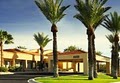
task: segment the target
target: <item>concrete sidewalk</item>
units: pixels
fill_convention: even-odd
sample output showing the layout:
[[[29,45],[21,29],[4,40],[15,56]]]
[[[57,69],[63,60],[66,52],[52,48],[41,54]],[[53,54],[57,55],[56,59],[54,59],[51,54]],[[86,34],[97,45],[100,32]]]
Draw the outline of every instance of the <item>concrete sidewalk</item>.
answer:
[[[11,74],[15,74],[12,72],[0,72],[0,75]]]

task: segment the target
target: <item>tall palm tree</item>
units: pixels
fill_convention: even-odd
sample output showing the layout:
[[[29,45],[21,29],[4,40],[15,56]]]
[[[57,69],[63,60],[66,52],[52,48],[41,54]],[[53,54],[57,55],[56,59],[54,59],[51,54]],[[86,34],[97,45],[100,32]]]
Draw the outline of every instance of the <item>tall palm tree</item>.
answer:
[[[111,76],[113,76],[113,75],[114,69],[113,71],[114,65],[113,67],[114,63],[114,49],[115,51],[114,39],[115,35],[113,34],[109,34],[111,35],[107,35],[106,37],[112,45],[111,48],[112,48],[111,53]]]
[[[64,12],[69,6],[70,5],[66,6],[61,6],[61,5],[63,1],[64,0],[35,0],[36,5],[38,6],[41,11],[47,19],[48,20],[51,22],[52,26],[51,27],[51,31],[53,34],[53,57],[54,69],[53,67],[54,71],[53,69],[54,75],[54,77],[58,77],[59,76],[58,71],[58,62],[57,47],[57,34],[55,34],[59,31],[58,30],[56,25],[58,21],[59,22],[66,14],[64,14]]]
[[[112,32],[113,35],[114,33],[114,55],[115,56],[111,57],[115,59],[112,61],[116,61],[113,63],[118,63],[118,59],[119,55],[118,53],[119,47],[119,43],[118,45],[119,40],[120,26],[120,17],[117,12],[113,12],[115,13],[110,13],[111,18],[107,17],[104,22],[104,24],[102,24],[103,26],[111,32]],[[117,79],[118,75],[118,64],[114,64],[113,67],[113,78],[116,79]]]
[[[96,63],[95,48],[95,41],[94,43],[95,36],[94,32],[97,27],[101,24],[103,20],[106,16],[107,15],[104,15],[105,12],[111,8],[109,7],[105,7],[104,4],[109,0],[84,0],[86,1],[80,0],[76,0],[76,5],[74,6],[79,13],[74,16],[75,18],[79,20],[84,24],[87,29],[88,41],[88,54],[89,70],[89,75],[88,79],[91,80],[93,80],[93,71],[94,73],[93,69],[94,68],[97,68],[95,67],[93,66],[95,65],[96,67]],[[97,77],[97,72],[95,71],[95,77]],[[94,70],[97,70],[95,69],[94,69]]]
[[[44,53],[44,47],[53,39],[49,39],[47,34],[45,37],[44,33],[37,33],[39,34],[34,34],[34,39],[40,47],[40,52],[41,50],[40,55],[40,65],[39,63],[40,70],[44,71],[43,70],[43,66],[44,60],[43,51]]]
[[[2,67],[4,63],[3,56],[3,44],[9,44],[13,43],[13,38],[11,34],[10,34],[6,31],[0,30],[0,43],[1,55],[1,67]]]

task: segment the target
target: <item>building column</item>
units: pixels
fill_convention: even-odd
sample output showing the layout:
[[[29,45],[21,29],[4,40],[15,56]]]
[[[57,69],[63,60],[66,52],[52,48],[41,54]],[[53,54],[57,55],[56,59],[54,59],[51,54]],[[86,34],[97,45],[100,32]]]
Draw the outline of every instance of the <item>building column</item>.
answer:
[[[78,72],[80,72],[80,62],[78,62]]]
[[[27,61],[28,62],[29,61],[25,60],[25,69],[27,69],[28,65]]]
[[[15,66],[15,59],[12,59],[12,66]]]
[[[66,68],[68,71],[68,62],[66,62]]]
[[[76,72],[76,62],[73,62],[72,64],[73,68],[73,72]]]
[[[53,72],[53,60],[49,60],[48,63],[48,72]]]
[[[110,74],[110,62],[106,62],[106,74]]]
[[[88,57],[84,57],[83,60],[83,70],[85,75],[88,75]]]
[[[35,69],[37,69],[37,61],[35,61]]]

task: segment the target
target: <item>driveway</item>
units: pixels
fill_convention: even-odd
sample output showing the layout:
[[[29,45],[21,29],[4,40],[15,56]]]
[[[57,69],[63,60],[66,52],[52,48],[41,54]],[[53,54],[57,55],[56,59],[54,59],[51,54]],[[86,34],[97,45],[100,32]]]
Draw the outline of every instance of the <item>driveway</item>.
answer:
[[[0,80],[0,83],[29,83],[25,80]]]
[[[45,73],[31,72],[26,72],[28,73],[24,72],[22,73],[8,74],[0,74],[0,83],[29,83],[27,81],[32,78],[45,76],[48,75],[46,76],[50,75],[49,76],[53,75],[53,73]],[[67,72],[63,73],[61,71],[60,75],[70,75],[81,74],[79,73],[65,73]]]
[[[29,83],[27,82],[28,80],[29,79],[36,77],[39,77],[41,75],[36,75],[32,74],[28,75],[30,74],[12,74],[10,75],[0,75],[0,83]]]

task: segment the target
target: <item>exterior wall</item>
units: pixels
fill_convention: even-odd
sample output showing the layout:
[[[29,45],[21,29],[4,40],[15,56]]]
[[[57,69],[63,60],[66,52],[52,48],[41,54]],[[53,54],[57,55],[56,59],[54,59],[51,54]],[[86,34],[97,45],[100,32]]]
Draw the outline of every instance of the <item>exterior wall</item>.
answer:
[[[8,52],[4,51],[3,53],[4,65],[2,65],[6,67],[13,66],[22,66],[24,69],[29,68],[27,69],[35,68],[36,65],[39,60],[40,62],[40,56],[38,55],[34,55],[26,53],[16,52]],[[0,61],[0,63],[1,63],[1,62]]]
[[[110,58],[105,57],[100,55],[96,55],[96,59],[97,61],[110,62]]]
[[[78,72],[78,65],[76,65],[82,61],[83,65],[82,63],[82,66],[80,66],[81,73],[83,71],[84,74],[88,74],[88,64],[87,53],[84,53],[80,54],[76,54],[72,55],[74,54],[68,55],[58,55],[58,57],[59,63],[60,61],[63,67],[60,67],[63,69],[60,69],[64,71],[65,70],[73,72]],[[54,64],[52,63],[53,57],[52,56],[48,56],[48,71],[51,72],[53,71],[53,66],[50,64]]]
[[[15,53],[9,52],[4,52],[3,58],[13,59],[13,58],[18,59],[22,60],[20,59],[25,60],[32,60],[39,61],[40,60],[40,56],[39,55],[37,56],[29,54],[23,53],[18,53],[20,52]]]
[[[73,69],[69,71],[76,72],[83,72],[86,76],[88,73],[88,54],[86,53],[82,53],[80,54],[76,54],[62,55],[58,55],[58,61],[61,62],[62,65],[60,65],[64,67],[60,67],[64,69],[63,70],[67,69],[65,70],[69,69],[68,65],[69,67],[68,62],[71,62],[72,66],[71,68]],[[102,62],[106,62],[106,70],[107,72],[105,73],[110,74],[110,58],[102,56],[96,55],[96,59],[99,63],[99,61]],[[53,61],[53,57],[52,56],[48,56],[48,68],[49,72],[52,72],[53,70],[53,65],[50,64],[54,64],[51,62]]]
[[[62,55],[58,55],[58,61],[59,59],[58,66],[60,71],[64,71],[77,72],[83,72],[84,74],[88,74],[88,54],[86,53],[82,53],[80,54],[74,54]],[[5,66],[8,67],[9,65],[14,66],[21,66],[21,65],[25,68],[31,68],[31,65],[34,69],[36,67],[36,63],[41,60],[40,59],[39,52],[37,55],[25,53],[19,52],[8,52],[4,51],[3,53],[3,57],[5,62],[4,63],[8,64],[3,66]],[[99,61],[102,62],[106,62],[107,67],[106,68],[108,75],[110,72],[110,58],[109,58],[102,56],[97,55],[96,58],[99,63]],[[49,72],[53,72],[53,56],[51,55],[47,56],[47,57],[45,56],[44,58],[48,64],[48,70]],[[46,54],[52,52],[50,51],[45,52],[47,53],[43,53],[46,55]]]

